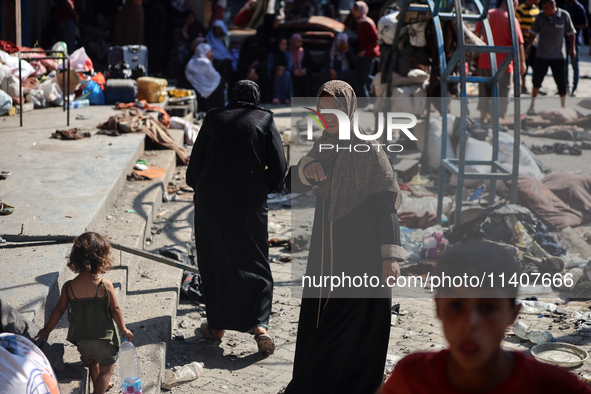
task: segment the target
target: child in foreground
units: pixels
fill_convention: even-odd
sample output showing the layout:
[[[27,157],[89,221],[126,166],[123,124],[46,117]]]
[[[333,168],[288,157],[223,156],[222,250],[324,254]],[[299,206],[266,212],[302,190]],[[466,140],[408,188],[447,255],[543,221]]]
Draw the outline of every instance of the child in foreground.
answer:
[[[436,312],[450,347],[439,352],[410,354],[399,361],[390,377],[377,394],[436,393],[440,394],[475,393],[499,394],[516,393],[591,393],[591,389],[573,374],[559,367],[542,363],[520,352],[503,350],[500,345],[505,335],[505,329],[514,322],[521,306],[516,304],[517,288],[507,283],[502,288],[499,281],[494,287],[471,288],[465,287],[443,287],[438,289],[435,296]],[[446,276],[479,275],[493,273],[497,279],[502,272],[507,279],[520,270],[519,263],[506,250],[495,244],[483,242],[468,242],[451,248],[439,258],[436,274],[440,276],[444,272]]]
[[[71,252],[68,258],[68,268],[78,274],[73,280],[66,282],[62,288],[59,300],[44,328],[40,330],[36,337],[46,340],[59,321],[64,312],[68,308],[69,327],[67,340],[77,345],[82,362],[89,367],[94,389],[94,394],[102,394],[114,385],[110,381],[118,355],[120,343],[119,334],[115,326],[115,322],[124,337],[133,341],[133,334],[126,328],[122,312],[115,295],[115,291],[111,281],[99,278],[99,274],[103,274],[113,266],[110,257],[111,247],[107,240],[97,233],[86,232],[75,239]]]

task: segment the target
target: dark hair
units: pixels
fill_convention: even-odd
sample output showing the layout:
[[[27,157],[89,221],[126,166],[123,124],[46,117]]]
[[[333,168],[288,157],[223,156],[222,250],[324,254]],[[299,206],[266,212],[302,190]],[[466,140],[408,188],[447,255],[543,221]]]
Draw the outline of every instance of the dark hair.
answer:
[[[76,238],[69,256],[67,265],[72,271],[77,273],[88,272],[93,275],[96,275],[104,273],[112,268],[112,261],[110,257],[111,247],[108,241],[104,237],[97,233],[93,232],[86,232]]]
[[[521,267],[515,255],[509,252],[510,249],[496,243],[483,241],[467,241],[452,246],[437,259],[437,265],[433,275],[439,278],[446,277],[454,278],[459,277],[477,277],[479,282],[476,286],[476,280],[468,285],[483,291],[482,298],[498,298],[497,292],[492,294],[491,289],[501,289],[508,299],[514,300],[517,296],[518,288],[515,284],[520,281]],[[441,285],[437,288],[436,297],[448,297],[451,291],[453,294],[454,285],[448,281],[442,280]]]
[[[554,0],[541,0],[540,4],[540,8],[543,7],[544,4],[549,3],[555,6],[556,6],[556,1]]]

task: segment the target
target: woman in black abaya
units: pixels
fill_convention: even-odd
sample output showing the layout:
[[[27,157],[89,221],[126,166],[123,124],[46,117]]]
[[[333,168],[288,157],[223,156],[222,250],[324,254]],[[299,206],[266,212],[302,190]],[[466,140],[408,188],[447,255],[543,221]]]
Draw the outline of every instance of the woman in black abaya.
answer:
[[[286,168],[281,137],[275,125],[271,111],[259,106],[260,93],[258,86],[253,81],[241,80],[232,89],[228,106],[211,110],[207,114],[194,146],[187,172],[187,182],[195,191],[195,230],[198,264],[202,279],[208,320],[200,328],[208,339],[222,339],[225,329],[254,333],[260,352],[274,353],[275,345],[267,331],[272,302],[273,280],[268,260],[267,203],[267,194],[281,187]]]
[[[390,327],[390,292],[384,281],[387,276],[398,277],[400,273],[398,262],[404,260],[404,251],[400,244],[400,233],[396,210],[401,200],[396,179],[385,153],[372,147],[367,153],[344,149],[353,145],[366,143],[352,133],[352,140],[338,140],[339,123],[335,115],[324,113],[327,129],[315,143],[311,151],[291,170],[292,189],[300,191],[313,186],[317,188],[315,214],[306,273],[308,277],[319,277],[324,275],[358,277],[373,277],[380,282],[377,287],[365,286],[358,288],[330,288],[304,287],[300,315],[292,380],[284,393],[373,393],[380,387],[386,358]],[[352,126],[356,105],[356,97],[351,86],[343,81],[334,80],[326,83],[318,90],[317,108],[340,110],[347,114]],[[325,149],[328,144],[341,149]]]

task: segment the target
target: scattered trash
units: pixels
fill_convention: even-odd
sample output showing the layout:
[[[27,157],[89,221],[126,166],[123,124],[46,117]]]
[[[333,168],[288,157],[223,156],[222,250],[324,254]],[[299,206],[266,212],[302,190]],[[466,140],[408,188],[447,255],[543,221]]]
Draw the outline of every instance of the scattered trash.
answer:
[[[554,312],[557,308],[556,304],[540,302],[540,301],[516,300],[517,303],[522,305],[520,313],[531,314],[539,314],[547,311]]]
[[[162,382],[161,388],[165,390],[170,390],[174,387],[194,380],[198,378],[203,372],[204,363],[200,362],[193,362],[179,367],[174,367],[170,369],[165,370],[164,376]]]
[[[421,257],[426,258],[434,258],[438,256],[445,248],[448,242],[443,238],[443,234],[435,232],[431,234],[424,237],[422,241],[423,247],[420,253]]]
[[[513,331],[515,335],[522,339],[531,341],[537,344],[552,342],[556,342],[556,340],[552,334],[548,331],[539,330],[531,328],[531,325],[527,325],[521,321],[517,321],[513,327]]]
[[[0,180],[8,179],[6,178],[11,175],[11,172],[7,171],[0,171]]]
[[[188,271],[184,271],[183,273],[181,285],[180,290],[180,298],[191,302],[195,304],[201,304],[205,302],[203,290],[202,280],[200,274],[194,273]]]
[[[128,209],[124,212],[127,213],[135,213],[137,212],[133,209]]]
[[[147,165],[139,163],[137,163],[134,165],[134,169],[141,171],[144,171],[148,170],[149,167]]]
[[[0,201],[0,215],[9,215],[13,213],[14,211],[14,206],[11,205]]]
[[[91,133],[86,131],[86,133],[78,128],[75,128],[67,130],[58,130],[54,133],[52,133],[51,138],[65,140],[74,140],[86,138],[91,138]]]
[[[166,209],[162,211],[157,214],[158,217],[160,217],[164,215],[169,212],[169,209]]]

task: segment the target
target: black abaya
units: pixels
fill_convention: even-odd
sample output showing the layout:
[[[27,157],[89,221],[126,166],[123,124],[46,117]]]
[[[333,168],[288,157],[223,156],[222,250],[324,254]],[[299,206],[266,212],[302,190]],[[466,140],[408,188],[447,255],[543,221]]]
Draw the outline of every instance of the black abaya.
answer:
[[[203,283],[208,322],[211,328],[219,330],[227,329],[248,332],[260,324],[267,324],[271,310],[273,281],[268,261],[268,244],[266,195],[281,186],[286,167],[281,138],[269,111],[250,105],[232,104],[227,107],[208,112],[195,144],[187,172],[187,182],[195,191],[195,229],[198,263]]]
[[[285,392],[286,394],[303,393],[373,393],[381,386],[389,338],[391,313],[389,291],[380,284],[377,288],[337,289],[329,293],[329,289],[305,288],[301,306],[295,355],[293,377]],[[380,245],[400,245],[399,226],[395,208],[396,194],[391,192],[381,192],[372,195],[364,202],[342,218],[332,222],[328,218],[328,203],[318,193],[306,275],[311,276],[328,275],[369,276],[382,277],[382,259]],[[299,192],[304,185],[299,182],[297,167],[293,167],[291,173],[293,190]]]

